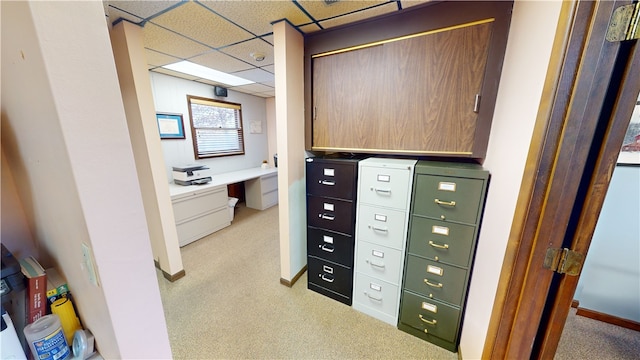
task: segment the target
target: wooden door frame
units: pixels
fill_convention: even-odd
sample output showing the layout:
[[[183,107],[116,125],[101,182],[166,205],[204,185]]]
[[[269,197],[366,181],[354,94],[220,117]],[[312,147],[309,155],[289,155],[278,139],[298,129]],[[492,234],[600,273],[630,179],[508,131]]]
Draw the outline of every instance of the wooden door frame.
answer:
[[[553,358],[579,278],[554,273],[541,267],[548,247],[569,247],[586,255],[631,114],[636,101],[640,85],[638,81],[622,81],[622,74],[632,73],[637,77],[640,73],[637,41],[625,44],[607,42],[604,37],[613,9],[632,1],[604,2],[572,1],[563,3],[549,68],[524,174],[517,205],[483,353],[483,359],[502,359]]]

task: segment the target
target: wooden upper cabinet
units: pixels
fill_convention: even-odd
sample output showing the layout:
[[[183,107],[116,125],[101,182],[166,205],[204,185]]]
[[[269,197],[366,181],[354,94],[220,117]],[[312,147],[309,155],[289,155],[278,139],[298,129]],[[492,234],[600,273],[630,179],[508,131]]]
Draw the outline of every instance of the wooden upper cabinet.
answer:
[[[305,42],[306,94],[307,136],[307,150],[464,157],[482,160],[485,155],[510,18],[511,3],[475,2],[467,3],[453,2],[427,6],[411,12],[382,18],[378,20],[333,31],[332,35],[346,35],[326,38],[319,35],[308,37]],[[378,38],[369,32],[374,29],[394,28],[398,18],[408,21],[402,28],[418,31],[385,38]],[[479,8],[485,9],[470,17],[469,12]],[[417,19],[417,24],[411,26],[410,22]]]

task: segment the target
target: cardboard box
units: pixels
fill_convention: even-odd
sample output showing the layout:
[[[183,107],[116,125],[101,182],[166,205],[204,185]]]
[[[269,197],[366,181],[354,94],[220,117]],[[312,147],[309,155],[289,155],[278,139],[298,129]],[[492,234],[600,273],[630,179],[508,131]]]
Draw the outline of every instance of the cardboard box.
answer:
[[[26,324],[29,324],[33,322],[46,314],[47,309],[46,294],[47,281],[46,280],[46,273],[43,267],[32,257],[28,257],[20,260],[21,271],[27,279],[26,293],[27,297],[25,306],[26,316]]]
[[[48,302],[49,306],[55,301],[61,297],[65,297],[69,294],[69,289],[66,281],[58,272],[55,268],[46,268],[45,272],[47,276],[47,288],[46,295]]]

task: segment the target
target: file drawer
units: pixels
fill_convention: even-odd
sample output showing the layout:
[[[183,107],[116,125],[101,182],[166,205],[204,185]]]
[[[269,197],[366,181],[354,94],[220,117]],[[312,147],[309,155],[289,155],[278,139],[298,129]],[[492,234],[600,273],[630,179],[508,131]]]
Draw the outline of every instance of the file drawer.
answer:
[[[440,221],[414,215],[412,218],[411,228],[409,232],[410,241],[408,247],[408,253],[419,255],[436,261],[456,265],[463,267],[468,267],[473,246],[472,245],[476,228],[472,226]]]
[[[471,224],[475,224],[478,221],[480,200],[483,196],[483,181],[479,179],[459,178],[428,175],[418,175],[415,181],[415,193],[420,193],[420,201],[414,201],[413,214],[422,215],[439,219],[443,219]]]
[[[198,191],[188,194],[177,196],[172,198],[172,202],[174,213],[174,217],[177,224],[187,219],[201,215],[206,212],[210,212],[212,209],[221,207],[227,205],[228,201],[226,186],[222,186],[202,191]]]
[[[401,279],[402,262],[404,261],[403,254],[400,250],[390,248],[383,246],[362,241],[358,241],[357,250],[356,266],[357,271],[376,278],[390,282],[394,284],[399,284]]]
[[[346,234],[353,235],[354,222],[355,216],[353,202],[345,200],[307,195],[307,205],[308,225],[344,233]]]
[[[366,275],[361,273],[356,273],[355,280],[353,301],[354,307],[358,307],[361,311],[366,308],[365,312],[382,319],[393,325],[396,325],[396,315],[398,308],[399,294],[398,289],[398,285],[394,285]]]
[[[360,174],[360,202],[380,206],[401,209],[407,208],[409,192],[411,191],[410,186],[412,173],[406,169],[387,168],[379,167],[363,167]]]
[[[466,279],[467,271],[456,267],[434,262],[429,260],[409,255],[407,259],[405,283],[404,288],[431,298],[435,298],[449,303],[455,305],[460,305],[463,293],[466,288]]]
[[[431,334],[449,342],[456,341],[458,329],[458,323],[460,319],[460,309],[435,300],[426,298],[407,291],[402,291],[403,300],[400,319],[400,322],[425,334]]]
[[[353,267],[354,256],[354,243],[352,237],[342,234],[333,232],[323,229],[308,227],[307,232],[307,248],[308,254],[350,267]]]
[[[306,186],[307,194],[345,199],[354,199],[356,195],[357,166],[357,162],[351,161],[328,159],[322,159],[308,158],[306,164]]]
[[[308,278],[309,282],[321,287],[343,295],[344,296],[350,299],[351,298],[353,282],[353,274],[351,269],[335,263],[311,256],[308,256]]]
[[[362,240],[398,249],[403,249],[405,244],[405,232],[407,211],[394,210],[367,205],[360,204],[358,208],[357,235],[359,240]]]

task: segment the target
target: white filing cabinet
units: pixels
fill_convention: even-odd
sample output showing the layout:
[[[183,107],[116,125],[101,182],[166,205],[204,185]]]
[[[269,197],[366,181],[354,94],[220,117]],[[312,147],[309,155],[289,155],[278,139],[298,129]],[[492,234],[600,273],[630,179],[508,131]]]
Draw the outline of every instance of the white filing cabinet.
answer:
[[[231,224],[228,208],[228,197],[226,184],[218,186],[205,187],[184,193],[171,196],[180,247],[183,246],[221,229]]]
[[[264,175],[257,178],[245,181],[245,199],[247,207],[262,210],[278,204],[278,195],[277,172],[270,174]]]
[[[397,323],[406,244],[407,228],[414,169],[417,160],[376,158],[369,158],[359,162],[358,199],[356,221],[353,308],[395,326]]]

